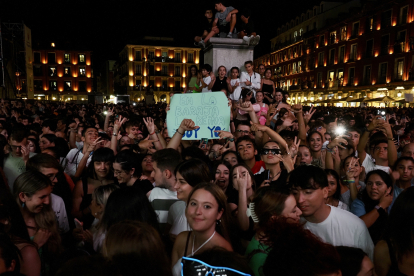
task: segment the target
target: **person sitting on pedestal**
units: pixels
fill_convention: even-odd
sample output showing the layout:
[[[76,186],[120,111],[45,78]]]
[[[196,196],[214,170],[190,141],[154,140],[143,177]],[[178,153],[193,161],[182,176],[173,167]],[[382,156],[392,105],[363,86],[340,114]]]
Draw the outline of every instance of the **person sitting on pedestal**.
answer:
[[[205,47],[205,43],[212,37],[222,32],[228,33],[227,38],[233,38],[233,31],[235,30],[236,20],[236,15],[238,12],[238,10],[233,8],[232,6],[226,7],[223,4],[223,0],[215,0],[215,8],[217,11],[215,18],[213,22],[213,26],[211,32],[202,40],[199,43],[200,46]]]
[[[205,18],[203,21],[203,32],[202,36],[197,36],[194,38],[195,42],[194,44],[197,46],[199,45],[200,41],[207,37],[208,34],[212,31],[213,17],[213,10],[211,9],[206,9],[205,14],[204,13]]]
[[[243,39],[243,40],[247,42],[248,45],[250,45],[254,46],[258,44],[260,40],[260,36],[256,34],[255,28],[254,25],[253,20],[250,19],[251,13],[252,12],[248,9],[244,9],[241,14],[241,20],[240,27],[241,31],[238,33],[238,37]]]

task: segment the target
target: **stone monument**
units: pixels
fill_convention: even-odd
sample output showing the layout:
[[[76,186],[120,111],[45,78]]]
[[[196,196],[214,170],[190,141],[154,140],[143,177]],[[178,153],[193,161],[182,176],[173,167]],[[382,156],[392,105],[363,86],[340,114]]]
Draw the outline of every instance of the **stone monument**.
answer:
[[[218,67],[222,65],[226,67],[229,74],[232,67],[237,67],[241,70],[239,72],[246,71],[244,67],[244,62],[249,60],[253,61],[254,46],[250,45],[250,46],[242,39],[234,38],[230,38],[212,37],[206,45],[206,47],[204,50],[204,63],[212,65],[213,71],[217,76],[217,71]]]

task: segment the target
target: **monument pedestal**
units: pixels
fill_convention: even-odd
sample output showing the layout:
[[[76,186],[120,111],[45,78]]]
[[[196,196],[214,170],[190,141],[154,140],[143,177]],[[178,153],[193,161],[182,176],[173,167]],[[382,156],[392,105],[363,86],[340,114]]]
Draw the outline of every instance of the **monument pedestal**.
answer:
[[[206,47],[204,50],[204,63],[212,65],[213,71],[217,76],[217,71],[218,67],[223,65],[227,68],[228,76],[230,73],[230,69],[233,67],[237,67],[242,71],[246,71],[243,64],[247,61],[253,61],[254,46],[250,46],[242,39],[226,38],[212,37],[206,45]]]

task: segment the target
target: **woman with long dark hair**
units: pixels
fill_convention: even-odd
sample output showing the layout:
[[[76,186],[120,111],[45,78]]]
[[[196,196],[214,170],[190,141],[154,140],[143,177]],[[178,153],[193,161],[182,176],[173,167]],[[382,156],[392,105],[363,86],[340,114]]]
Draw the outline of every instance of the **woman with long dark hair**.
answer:
[[[325,167],[326,150],[322,150],[323,140],[324,139],[321,133],[315,130],[309,133],[307,137],[307,142],[312,155],[313,161],[312,159],[312,164],[321,168],[324,169]]]
[[[209,168],[206,163],[198,159],[192,159],[181,162],[175,169],[176,182],[174,187],[177,191],[177,198],[180,200],[171,205],[168,214],[168,223],[172,226],[169,232],[171,237],[174,239],[180,233],[184,231],[189,231],[190,229],[185,215],[186,203],[188,199],[188,196],[192,190],[197,184],[210,181],[210,173]]]
[[[372,239],[375,244],[381,239],[385,230],[388,219],[388,207],[391,205],[393,197],[392,190],[393,192],[393,182],[391,176],[382,170],[373,170],[367,174],[366,181],[366,188],[359,195],[357,199],[353,201],[351,208],[351,212],[361,218],[366,225],[370,233]]]
[[[324,170],[327,175],[328,179],[328,196],[325,201],[326,204],[343,209],[349,211],[349,207],[344,202],[340,201],[341,193],[341,184],[340,179],[338,173],[334,170],[330,169],[326,169]]]
[[[112,150],[108,148],[100,148],[94,152],[92,159],[87,171],[87,175],[76,183],[73,193],[73,199],[72,216],[84,222],[84,227],[88,229],[91,225],[94,219],[91,213],[90,206],[92,199],[92,194],[96,187],[103,185],[114,183],[113,177],[112,166],[114,159],[114,155]]]
[[[188,73],[186,77],[187,91],[189,93],[190,93],[194,90],[196,85],[198,82],[198,69],[196,65],[191,65],[189,69],[188,68]]]
[[[216,246],[222,247],[228,251],[232,251],[232,247],[229,241],[227,204],[226,203],[226,198],[222,190],[216,185],[209,183],[202,183],[193,188],[188,198],[186,212],[187,220],[192,230],[182,232],[177,236],[172,253],[173,275],[181,275],[181,257],[193,256],[197,253],[203,252]]]
[[[94,236],[94,248],[98,253],[102,247],[102,244],[108,230],[113,225],[124,220],[130,220],[144,222],[149,224],[159,231],[157,216],[146,195],[141,191],[133,187],[125,187],[125,188],[113,191],[109,197],[104,210],[102,218],[99,222],[96,233]]]

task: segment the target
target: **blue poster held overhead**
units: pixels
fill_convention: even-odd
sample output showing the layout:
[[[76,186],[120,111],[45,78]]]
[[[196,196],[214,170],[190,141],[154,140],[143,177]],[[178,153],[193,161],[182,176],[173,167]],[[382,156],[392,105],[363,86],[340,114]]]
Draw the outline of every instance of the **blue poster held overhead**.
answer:
[[[190,119],[194,121],[196,126],[201,127],[192,131],[187,131],[183,136],[183,140],[199,140],[203,138],[212,139],[219,139],[219,135],[213,131],[220,130],[229,131],[230,119],[230,109],[226,95],[222,92],[209,92],[205,93],[176,94],[171,98],[170,109],[167,113],[167,123],[169,135],[172,137],[179,127],[183,119]]]

